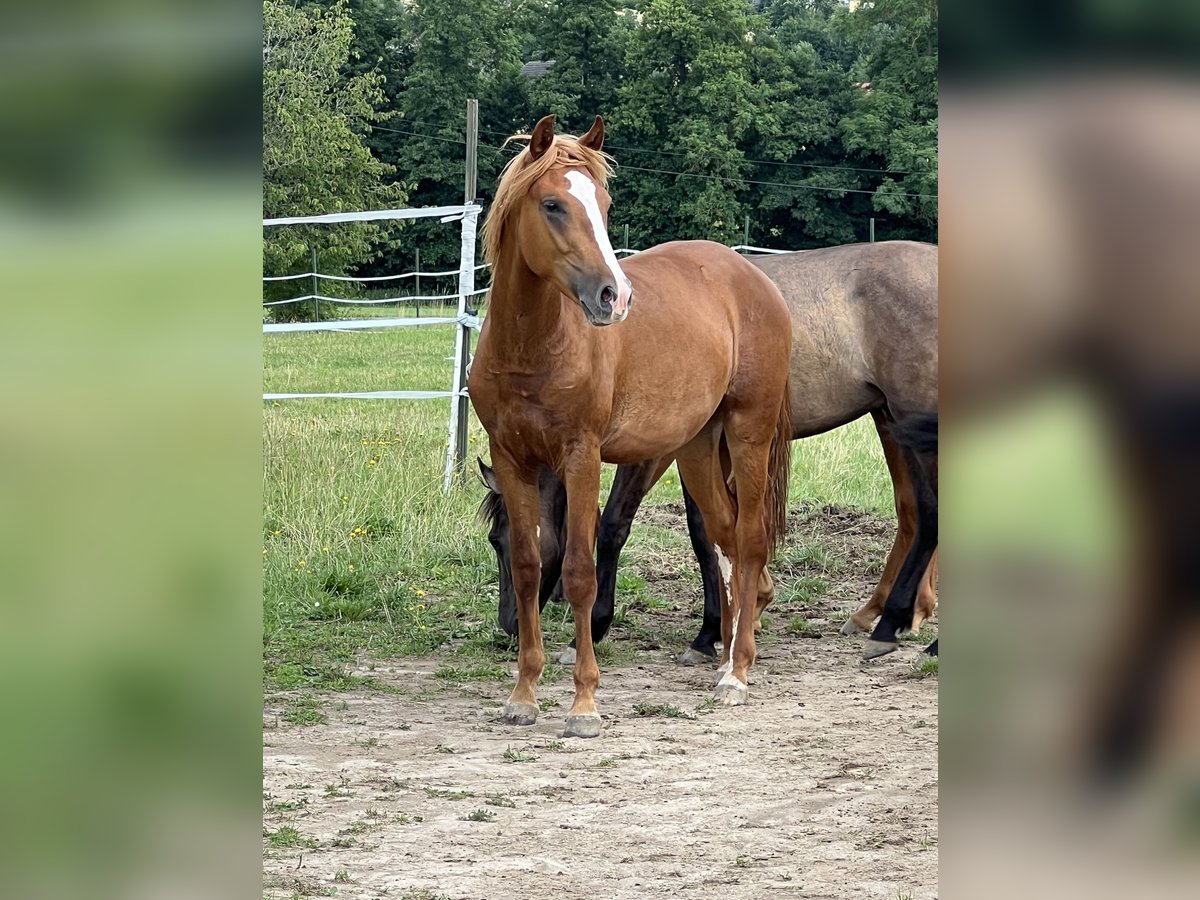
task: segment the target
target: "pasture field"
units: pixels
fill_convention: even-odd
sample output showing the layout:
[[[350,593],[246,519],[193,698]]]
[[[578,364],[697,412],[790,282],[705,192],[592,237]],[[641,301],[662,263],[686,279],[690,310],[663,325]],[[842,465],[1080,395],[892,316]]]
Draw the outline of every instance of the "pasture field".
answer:
[[[449,401],[303,400],[264,404],[264,897],[444,898],[637,897],[934,897],[937,883],[937,664],[920,666],[916,640],[876,664],[859,663],[860,639],[837,635],[842,619],[869,595],[893,535],[890,486],[870,419],[793,446],[791,533],[774,566],[778,598],[765,616],[749,706],[731,710],[710,705],[711,672],[673,663],[700,625],[700,583],[686,535],[677,477],[672,469],[646,500],[623,558],[613,635],[598,647],[605,732],[593,742],[559,740],[572,689],[571,671],[551,663],[542,680],[543,717],[530,729],[511,729],[495,721],[512,682],[516,646],[496,628],[496,560],[474,515],[485,490],[474,476],[473,456],[487,457],[486,434],[471,421],[472,476],[447,498],[441,491]],[[453,330],[436,327],[357,333],[265,335],[265,388],[277,392],[449,388]],[[543,618],[549,660],[571,638],[570,608],[551,604]]]

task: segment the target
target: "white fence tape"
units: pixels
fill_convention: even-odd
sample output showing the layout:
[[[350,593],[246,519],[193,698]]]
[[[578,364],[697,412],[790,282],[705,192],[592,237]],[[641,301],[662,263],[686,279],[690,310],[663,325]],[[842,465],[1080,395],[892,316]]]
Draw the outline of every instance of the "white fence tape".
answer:
[[[782,254],[792,252],[790,251],[774,249],[758,247],[747,245],[736,245],[729,248],[735,251],[745,251],[751,253],[774,254]]]
[[[312,300],[316,300],[338,304],[364,306],[402,303],[409,301],[435,302],[440,301],[445,305],[458,302],[458,294],[418,295],[375,299],[363,299],[341,298],[309,294],[278,301],[263,302],[262,306],[275,306]],[[471,292],[470,297],[486,293],[490,288],[482,288]]]
[[[263,323],[263,334],[292,332],[353,331],[435,325],[460,324],[477,331],[481,328],[481,318],[465,314],[461,316],[449,317],[417,317],[335,320],[325,320],[317,322]]]
[[[288,399],[302,399],[325,398],[329,399],[408,400],[442,399],[454,396],[450,391],[376,391],[374,392],[342,392],[320,393],[265,393],[263,397],[264,401],[274,401]]]
[[[330,275],[312,272],[281,276],[263,276],[262,281],[267,282],[280,282],[284,281],[315,278],[325,280],[361,283],[388,281],[419,277],[441,277],[459,274],[459,269],[429,272],[421,271],[414,271],[393,275],[363,277]],[[476,271],[490,267],[489,263],[483,263],[475,266]]]
[[[336,213],[306,216],[284,217],[263,220],[263,227],[303,224],[329,224],[386,220],[395,220],[437,217],[447,222],[461,217],[467,206],[445,206],[443,207],[431,207]]]
[[[263,393],[264,401],[317,398],[334,399],[396,400],[451,399],[451,409],[448,447],[445,472],[445,490],[450,491],[455,470],[459,423],[466,414],[467,393],[463,380],[469,361],[469,336],[471,330],[480,330],[481,320],[467,313],[467,298],[488,292],[488,288],[475,289],[474,274],[488,265],[475,263],[476,232],[480,206],[471,204],[461,206],[356,212],[264,219],[263,227],[302,224],[325,224],[438,217],[442,222],[461,221],[460,267],[456,270],[441,272],[410,272],[397,275],[366,277],[333,276],[310,272],[296,275],[262,277],[264,282],[277,282],[309,278],[362,283],[392,281],[423,275],[430,277],[459,275],[459,289],[456,294],[362,300],[311,295],[263,304],[270,306],[314,300],[350,305],[378,305],[411,301],[458,301],[458,315],[453,317],[422,317],[286,323],[264,323],[264,333],[335,331],[357,331],[428,325],[457,324],[452,391],[397,391],[298,393]],[[775,254],[789,252],[738,244],[730,249],[752,253]],[[637,250],[622,248],[614,252],[625,255],[636,254]]]

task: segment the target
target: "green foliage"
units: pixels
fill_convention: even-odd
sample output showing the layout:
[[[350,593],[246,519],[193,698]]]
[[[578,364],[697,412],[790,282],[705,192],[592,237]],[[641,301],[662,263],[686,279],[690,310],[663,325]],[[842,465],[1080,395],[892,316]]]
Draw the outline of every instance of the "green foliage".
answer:
[[[619,163],[610,225],[615,239],[627,225],[633,247],[686,237],[740,242],[748,220],[751,243],[793,249],[865,240],[873,216],[878,238],[937,239],[937,0],[867,0],[852,9],[840,0],[518,0],[413,0],[325,0],[298,10],[279,0],[267,0],[264,57],[264,209],[309,212],[390,203],[423,206],[454,204],[463,198],[465,101],[480,100],[477,197],[489,201],[501,168],[520,146],[500,147],[507,136],[528,131],[540,116],[554,112],[563,131],[580,134],[599,113],[608,123],[608,147]],[[310,244],[318,246],[322,270],[380,274],[410,269],[419,247],[423,269],[453,267],[459,252],[457,231],[434,221],[407,224],[402,245],[375,227],[354,226],[268,235],[267,268],[278,273],[306,270]],[[522,74],[523,63],[541,61],[536,74]]]
[[[865,69],[865,86],[853,112],[841,122],[846,149],[876,159],[896,174],[883,178],[872,197],[875,209],[912,220],[917,225],[927,229],[936,229],[938,93],[937,0],[891,0],[865,4],[853,21],[870,50]]]
[[[283,0],[265,0],[263,51],[263,210],[266,217],[311,214],[405,204],[406,196],[403,186],[386,181],[393,169],[374,157],[362,138],[372,123],[381,117],[377,107],[383,100],[380,75],[369,73],[346,75],[354,24],[343,1],[324,9],[293,6]],[[392,228],[373,224],[331,226],[285,226],[264,230],[264,271],[271,274],[288,274],[309,269],[314,246],[322,272],[337,274],[350,265],[371,257]],[[310,317],[311,303],[273,307],[278,318]],[[267,286],[265,299],[279,299],[298,294],[296,281]]]

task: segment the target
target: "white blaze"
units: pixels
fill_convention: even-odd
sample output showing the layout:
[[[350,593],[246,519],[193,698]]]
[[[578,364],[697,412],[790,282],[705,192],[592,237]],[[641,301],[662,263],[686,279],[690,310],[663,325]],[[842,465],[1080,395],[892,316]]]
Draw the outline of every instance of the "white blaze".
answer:
[[[617,292],[617,297],[613,304],[613,315],[622,319],[627,312],[631,293],[631,285],[621,269],[610,242],[597,200],[596,185],[588,176],[576,169],[565,173],[570,186],[569,193],[578,199],[584,208],[592,227],[594,236],[603,258],[613,277]]]

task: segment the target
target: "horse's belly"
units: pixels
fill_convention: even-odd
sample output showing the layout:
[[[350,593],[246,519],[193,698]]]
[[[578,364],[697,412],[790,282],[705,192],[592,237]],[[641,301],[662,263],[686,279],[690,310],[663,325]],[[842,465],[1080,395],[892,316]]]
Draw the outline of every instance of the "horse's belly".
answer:
[[[721,402],[723,395],[718,392],[698,392],[690,395],[685,402],[626,403],[617,408],[601,446],[601,457],[606,462],[621,464],[633,464],[671,454],[689,442],[709,421]]]

